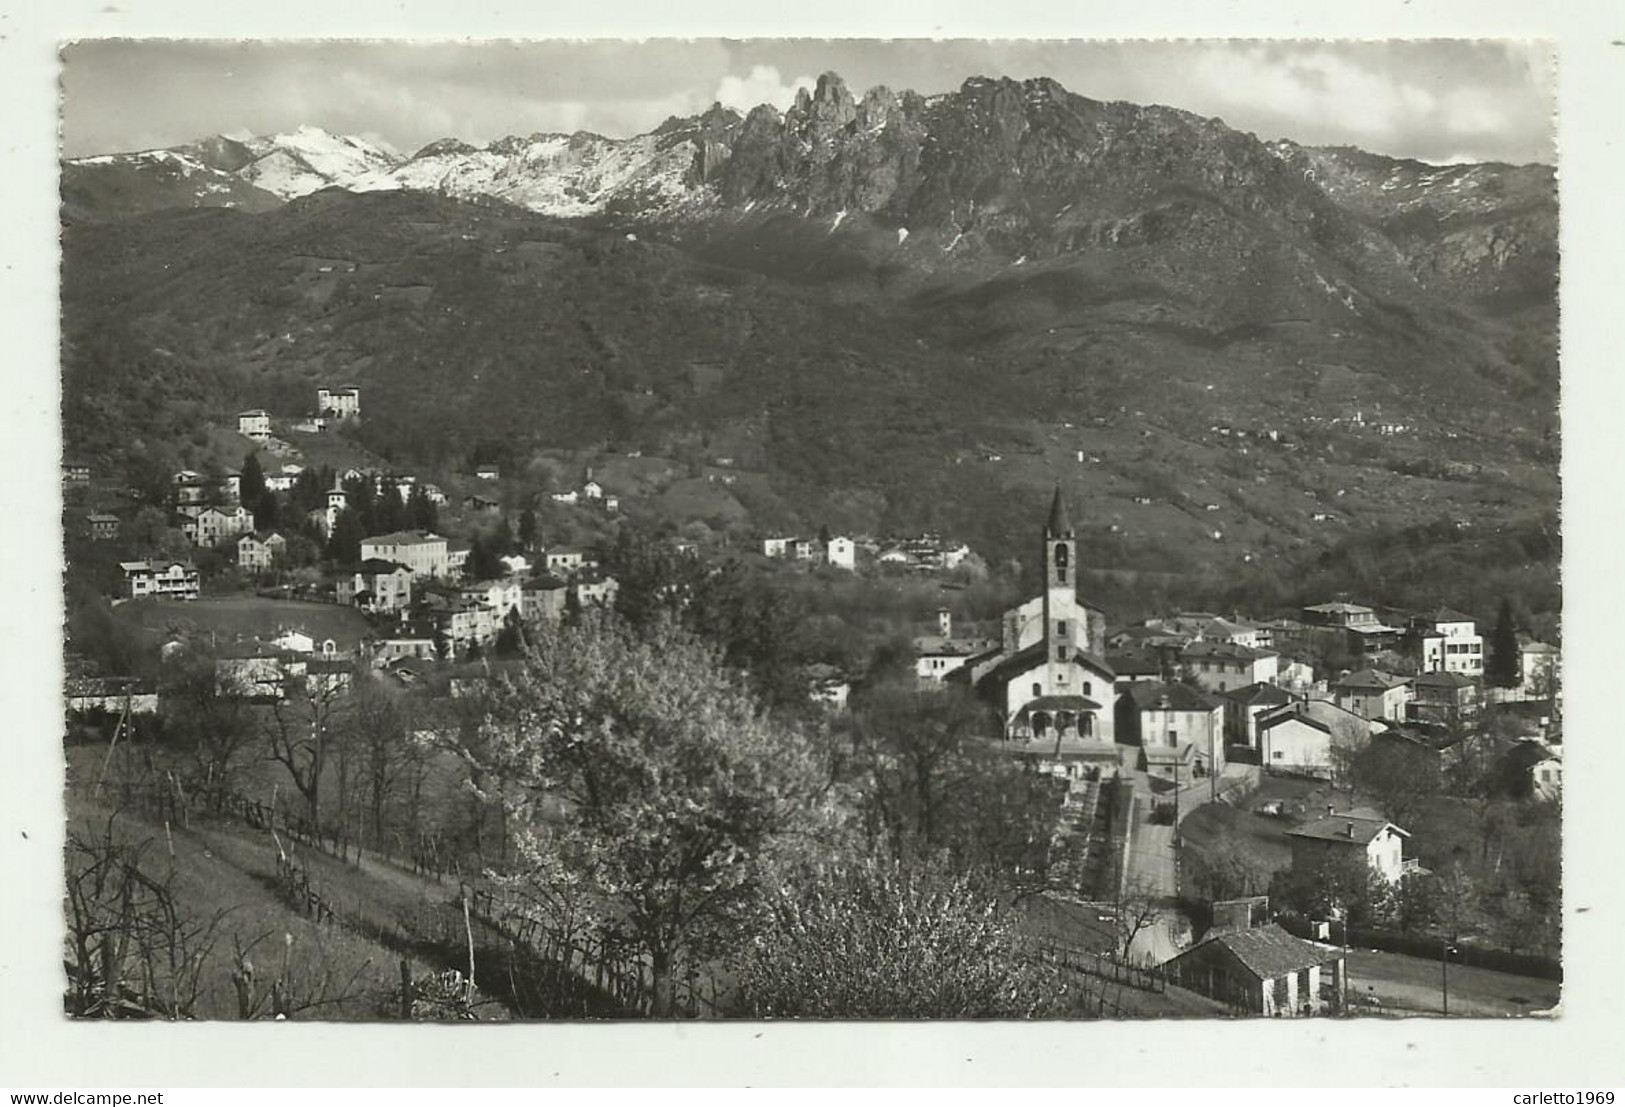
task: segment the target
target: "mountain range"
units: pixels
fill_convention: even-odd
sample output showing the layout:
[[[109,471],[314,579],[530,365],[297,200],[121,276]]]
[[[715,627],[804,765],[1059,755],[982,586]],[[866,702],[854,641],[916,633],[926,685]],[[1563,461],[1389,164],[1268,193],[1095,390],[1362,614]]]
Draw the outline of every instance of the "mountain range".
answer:
[[[144,368],[203,383],[220,404],[273,405],[319,379],[354,378],[369,395],[369,446],[445,458],[489,438],[510,448],[729,449],[765,474],[751,518],[791,526],[833,515],[861,524],[1003,525],[1002,501],[1038,500],[1062,461],[1104,534],[1206,535],[1208,501],[1233,514],[1229,533],[1325,547],[1356,527],[1547,510],[1555,496],[1557,200],[1550,166],[1430,165],[1353,150],[1268,141],[1178,109],[1088,100],[1049,80],[972,79],[943,96],[873,89],[859,97],[829,73],[787,110],[714,108],[627,139],[538,133],[477,146],[446,138],[407,156],[311,128],[256,139],[213,138],[174,148],[63,162],[68,439],[91,453],[120,449],[105,417],[78,419],[73,390]],[[1147,480],[1174,473],[1186,490],[1159,497],[1178,518],[1137,520]],[[1221,425],[1297,439],[1290,454],[1218,440]],[[1305,492],[1342,498],[1335,528],[1312,528]],[[1371,423],[1406,429],[1381,440],[1328,438]],[[1446,466],[1491,477],[1450,485],[1436,478]]]

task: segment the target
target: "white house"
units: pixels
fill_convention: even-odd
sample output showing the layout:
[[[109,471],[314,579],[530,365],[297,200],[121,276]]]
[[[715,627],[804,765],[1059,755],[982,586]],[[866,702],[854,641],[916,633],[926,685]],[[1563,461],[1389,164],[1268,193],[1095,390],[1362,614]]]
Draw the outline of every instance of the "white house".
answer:
[[[1190,643],[1181,651],[1180,662],[1192,671],[1201,687],[1208,692],[1220,693],[1258,683],[1275,683],[1278,676],[1279,655],[1272,650],[1262,649],[1226,641],[1197,640]]]
[[[1407,682],[1399,677],[1373,669],[1362,669],[1339,679],[1331,685],[1337,705],[1371,720],[1402,721],[1406,718],[1406,705],[1410,698],[1411,690]]]
[[[789,547],[796,539],[789,537],[768,537],[761,540],[761,551],[764,556],[771,558],[783,558],[788,556]]]
[[[1442,608],[1426,617],[1419,627],[1420,667],[1423,672],[1448,672],[1470,677],[1482,677],[1484,670],[1484,643],[1471,616],[1446,608]]]
[[[499,580],[488,580],[465,584],[459,590],[459,595],[466,600],[483,604],[491,608],[498,622],[506,619],[510,612],[518,612],[523,618],[523,585],[519,579],[510,577]]]
[[[199,573],[196,567],[188,563],[174,562],[133,561],[120,563],[129,597],[135,599],[150,597],[195,600],[199,594]]]
[[[1255,723],[1260,764],[1268,771],[1326,778],[1332,775],[1336,762],[1335,751],[1356,751],[1369,740],[1373,729],[1371,722],[1358,714],[1325,700],[1296,701],[1259,716]]]
[[[589,561],[586,551],[579,547],[569,546],[557,546],[547,550],[544,555],[544,568],[550,573],[572,574],[586,567]]]
[[[254,409],[238,413],[237,418],[238,433],[256,442],[264,443],[271,436],[270,417],[264,409]]]
[[[317,415],[330,417],[336,419],[346,419],[358,417],[360,412],[359,389],[353,386],[345,386],[334,389],[324,387],[317,390]]]
[[[181,524],[182,531],[199,547],[211,547],[223,540],[252,532],[254,528],[254,514],[241,506],[225,507],[208,507]]]
[[[441,536],[420,531],[400,531],[362,539],[360,552],[362,561],[375,559],[394,562],[406,566],[416,579],[445,577],[449,571],[448,540]]]
[[[825,545],[825,560],[830,566],[850,571],[855,569],[855,544],[851,538],[843,536],[832,536]]]
[[[1374,812],[1362,809],[1344,813],[1329,808],[1326,816],[1308,821],[1288,832],[1292,853],[1292,869],[1299,873],[1315,873],[1328,863],[1345,856],[1363,856],[1373,870],[1390,883],[1399,881],[1405,873],[1416,869],[1414,862],[1407,863],[1403,855],[1408,833]]]
[[[237,563],[244,572],[255,573],[266,571],[272,568],[278,558],[286,551],[286,541],[280,534],[272,533],[262,538],[250,532],[239,538],[236,548]]]

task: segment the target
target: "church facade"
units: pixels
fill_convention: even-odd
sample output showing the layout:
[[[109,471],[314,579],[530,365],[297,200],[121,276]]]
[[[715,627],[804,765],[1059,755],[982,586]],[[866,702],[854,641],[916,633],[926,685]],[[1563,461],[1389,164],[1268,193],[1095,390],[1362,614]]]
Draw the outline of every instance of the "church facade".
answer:
[[[1071,746],[1076,753],[1114,759],[1114,673],[1104,660],[1105,613],[1079,600],[1077,541],[1058,487],[1043,532],[1044,591],[1003,614],[1000,649],[977,658],[966,666],[970,685],[1000,712],[1006,740],[1028,742],[1062,756]]]

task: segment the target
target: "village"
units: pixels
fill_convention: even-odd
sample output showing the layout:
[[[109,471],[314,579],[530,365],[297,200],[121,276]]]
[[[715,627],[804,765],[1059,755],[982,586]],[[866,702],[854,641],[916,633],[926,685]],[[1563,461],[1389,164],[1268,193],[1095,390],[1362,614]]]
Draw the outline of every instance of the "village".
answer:
[[[1119,973],[1144,973],[1251,1014],[1284,1015],[1433,1008],[1432,985],[1417,987],[1414,961],[1459,958],[1459,974],[1517,972],[1543,979],[1525,1005],[1555,976],[1549,906],[1506,884],[1495,895],[1519,907],[1460,914],[1440,939],[1439,884],[1461,882],[1466,845],[1428,841],[1427,780],[1442,808],[1493,795],[1531,809],[1556,808],[1563,788],[1558,649],[1501,623],[1487,636],[1475,616],[1445,607],[1420,612],[1333,599],[1290,612],[1171,611],[1124,625],[1091,603],[1065,495],[1057,485],[1047,518],[1032,526],[1043,591],[990,620],[960,615],[967,572],[981,564],[967,544],[941,535],[762,534],[746,548],[672,533],[657,540],[660,555],[714,574],[716,562],[745,563],[769,580],[811,572],[838,590],[842,579],[934,591],[944,599],[929,626],[907,626],[908,656],[881,661],[873,646],[798,661],[793,676],[806,709],[832,727],[868,689],[891,679],[944,703],[975,705],[982,748],[1050,784],[1058,807],[1045,855],[1055,858],[1045,895],[1084,912],[1065,942],[1089,945]],[[102,506],[90,466],[65,462],[62,481],[79,558],[116,563],[101,575],[111,616],[140,629],[141,672],[110,672],[70,640],[66,697],[71,724],[111,746],[167,713],[176,671],[206,665],[212,697],[264,706],[301,698],[316,704],[378,684],[425,703],[463,696],[523,662],[528,643],[593,609],[614,609],[620,587],[614,541],[543,541],[537,509],[588,513],[600,537],[626,528],[625,498],[585,467],[577,484],[539,493],[515,513],[499,465],[474,465],[459,499],[424,477],[380,468],[260,462],[299,454],[276,430],[317,437],[362,417],[358,387],[320,388],[312,415],[284,422],[257,408],[235,416],[245,464],[233,472],[176,471],[169,480],[163,534]],[[1514,1010],[1497,990],[1462,999],[1457,1011]],[[716,459],[707,483],[738,480],[732,458]]]

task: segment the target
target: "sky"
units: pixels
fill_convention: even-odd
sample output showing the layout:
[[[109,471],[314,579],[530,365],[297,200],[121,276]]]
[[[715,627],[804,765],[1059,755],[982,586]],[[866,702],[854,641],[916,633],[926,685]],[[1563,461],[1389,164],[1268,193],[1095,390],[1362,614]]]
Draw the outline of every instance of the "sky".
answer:
[[[693,114],[717,102],[744,110],[766,101],[782,109],[823,71],[838,72],[857,96],[874,84],[928,94],[950,91],[972,76],[1053,77],[1070,90],[1097,99],[1163,104],[1217,117],[1262,138],[1353,145],[1378,153],[1435,162],[1489,161],[1554,163],[1554,62],[1549,45],[1493,40],[1184,40],[1104,42],[1081,40],[746,40],[558,41],[419,44],[345,41],[253,42],[103,39],[72,43],[63,50],[63,148],[67,157],[177,145],[211,134],[270,134],[309,125],[361,137],[403,153],[448,136],[481,145],[509,134],[587,130],[617,138],[645,132],[671,116]]]

